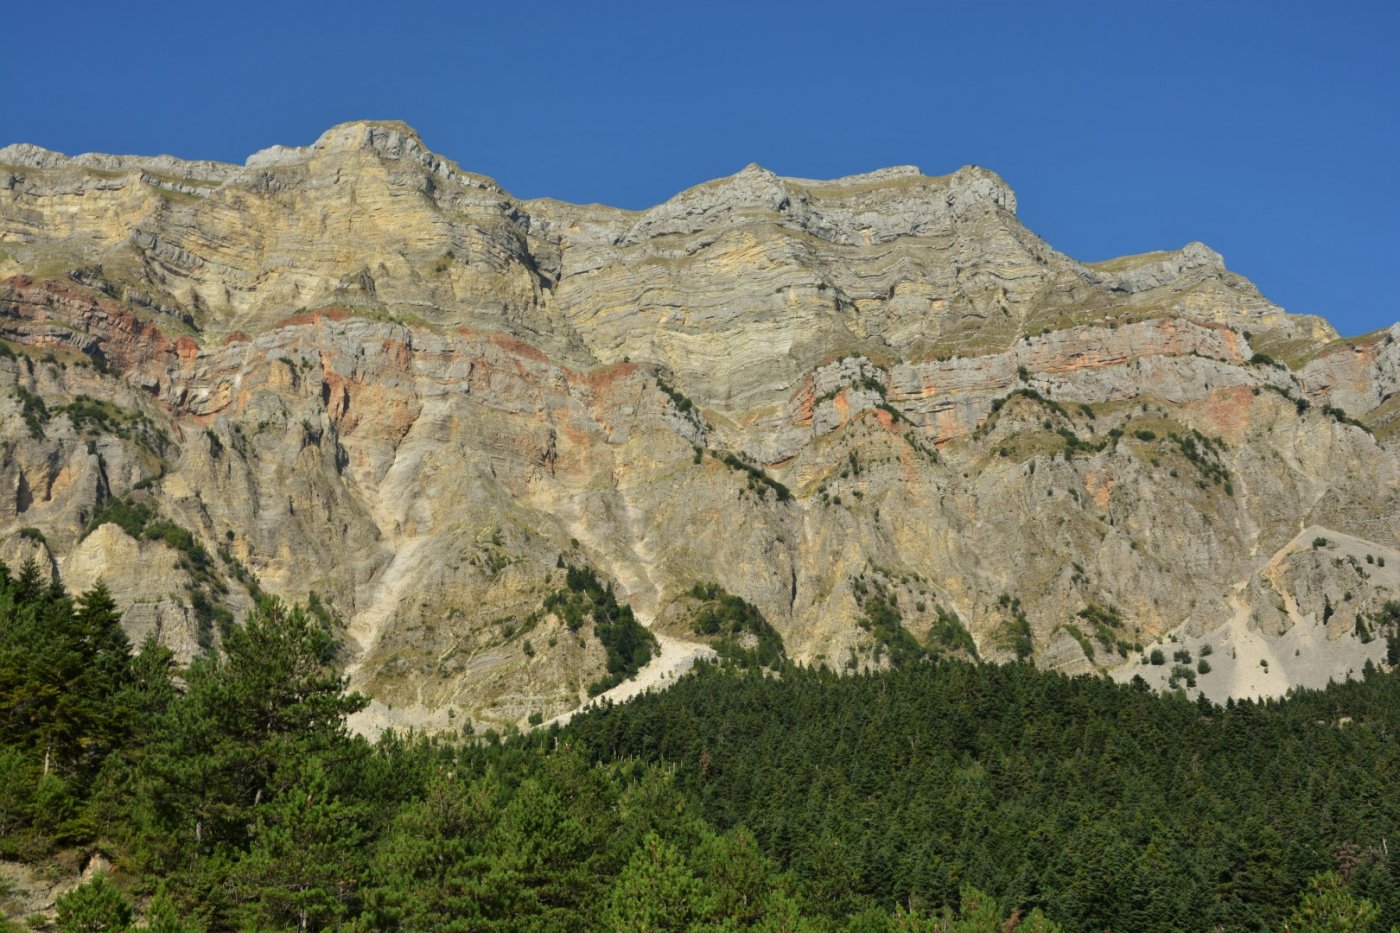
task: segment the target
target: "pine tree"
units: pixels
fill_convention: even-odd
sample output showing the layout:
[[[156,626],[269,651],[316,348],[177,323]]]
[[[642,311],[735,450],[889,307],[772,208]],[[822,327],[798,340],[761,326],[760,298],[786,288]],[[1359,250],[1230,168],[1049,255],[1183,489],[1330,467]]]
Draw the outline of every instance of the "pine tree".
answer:
[[[265,598],[225,640],[225,657],[197,660],[186,673],[189,690],[161,719],[144,758],[143,798],[132,809],[144,813],[141,846],[155,871],[170,871],[204,861],[222,851],[247,849],[259,826],[280,825],[274,820],[259,822],[268,806],[289,806],[315,762],[321,762],[333,796],[340,794],[340,784],[352,780],[369,749],[362,740],[349,737],[344,717],[364,707],[364,698],[344,692],[344,680],[330,668],[334,643],[299,607],[289,610],[279,601]],[[206,863],[216,874],[197,883],[220,886],[221,858]]]
[[[45,585],[32,561],[26,563],[19,579],[5,584],[0,595],[0,739],[10,746],[31,751],[40,763],[41,774],[56,774],[83,784],[91,778],[106,755],[123,740],[128,724],[127,712],[118,700],[130,673],[129,645],[120,626],[120,616],[108,592],[101,584],[73,605],[56,581]]]
[[[1338,873],[1329,871],[1313,877],[1309,881],[1308,890],[1282,926],[1285,933],[1363,933],[1371,929],[1379,914],[1377,907],[1370,901],[1353,895],[1348,889],[1345,881]]]
[[[132,917],[132,907],[122,894],[101,873],[57,900],[56,905],[59,933],[118,933],[129,929]]]
[[[257,822],[250,838],[250,851],[231,867],[229,883],[233,893],[232,917],[240,927],[258,929],[322,929],[343,921],[354,910],[362,885],[361,846],[366,837],[364,806],[340,799],[333,782],[314,761],[304,776],[257,810]]]
[[[707,835],[694,858],[697,869],[714,892],[712,908],[714,916],[742,925],[754,924],[768,915],[775,892],[791,894],[776,866],[762,853],[752,832],[744,826],[723,835]]]
[[[483,843],[500,814],[502,787],[491,773],[469,784],[452,773],[441,769],[430,780],[420,799],[407,804],[398,814],[375,854],[373,869],[374,887],[367,895],[368,908],[363,919],[367,929],[442,930],[471,929],[485,917],[510,915],[514,885],[503,885],[498,877],[487,883],[491,862],[482,852]]]
[[[166,888],[162,884],[151,899],[145,910],[145,929],[150,933],[201,933],[203,928],[196,923],[190,922],[183,918]]]
[[[683,856],[672,846],[654,834],[648,834],[616,880],[602,917],[604,927],[622,933],[659,933],[663,931],[683,931],[709,915],[711,906],[707,903],[705,886],[692,872]]]
[[[75,704],[82,704],[75,714],[81,719],[83,733],[79,738],[75,764],[84,776],[91,776],[106,756],[123,742],[130,729],[132,716],[127,689],[132,681],[130,644],[121,626],[121,617],[114,600],[103,582],[99,581],[93,588],[79,597],[73,609],[71,636],[83,661],[82,669],[70,683],[69,689],[76,693]]]

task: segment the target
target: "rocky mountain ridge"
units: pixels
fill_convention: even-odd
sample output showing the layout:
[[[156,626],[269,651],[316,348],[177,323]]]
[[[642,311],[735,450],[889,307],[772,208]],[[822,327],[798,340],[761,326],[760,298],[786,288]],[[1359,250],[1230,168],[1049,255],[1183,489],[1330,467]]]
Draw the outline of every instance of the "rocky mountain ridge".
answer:
[[[1345,675],[1384,655],[1383,606],[1400,589],[1395,432],[1400,327],[1345,341],[1322,319],[1285,314],[1204,245],[1086,265],[1052,249],[1017,221],[1015,195],[996,174],[971,166],[935,179],[907,166],[834,181],[784,179],[754,165],[641,212],[520,199],[434,153],[404,124],[363,122],[334,127],[309,147],[264,149],[239,166],[158,157],[64,156],[24,144],[0,149],[0,517],[0,557],[42,559],[74,587],[104,576],[122,599],[133,634],[155,631],[187,656],[212,645],[258,590],[319,601],[344,620],[353,682],[377,699],[363,726],[525,723],[576,707],[605,662],[590,624],[572,628],[547,606],[568,565],[594,569],[659,633],[691,645],[694,585],[715,583],[759,608],[795,660],[841,668],[888,664],[908,637],[925,653],[966,653],[1166,682],[1173,666],[1142,663],[1155,643],[1213,647],[1198,688],[1214,696],[1272,693]]]

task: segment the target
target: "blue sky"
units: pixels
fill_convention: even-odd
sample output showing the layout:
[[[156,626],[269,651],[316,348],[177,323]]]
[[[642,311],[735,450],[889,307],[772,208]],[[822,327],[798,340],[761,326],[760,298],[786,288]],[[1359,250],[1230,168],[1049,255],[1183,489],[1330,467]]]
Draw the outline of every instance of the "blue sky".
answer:
[[[1400,5],[1383,2],[1132,2],[1128,0],[804,3],[297,3],[24,3],[6,11],[1,143],[29,141],[62,151],[155,152],[236,161],[270,144],[307,144],[333,123],[356,118],[398,118],[415,125],[429,146],[517,194],[643,207],[755,161],[788,176],[832,177],[894,164],[915,164],[934,175],[974,162],[1000,172],[1018,192],[1023,220],[1060,250],[1089,261],[1203,240],[1289,311],[1324,314],[1349,335],[1400,321],[1400,293],[1391,282],[1400,265]]]

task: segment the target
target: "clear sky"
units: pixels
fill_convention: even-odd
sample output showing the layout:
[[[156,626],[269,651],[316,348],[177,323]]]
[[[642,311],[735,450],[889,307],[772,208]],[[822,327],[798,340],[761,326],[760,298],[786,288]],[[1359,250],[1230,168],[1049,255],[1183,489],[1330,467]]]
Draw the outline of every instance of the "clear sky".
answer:
[[[1042,0],[807,2],[414,2],[20,2],[2,12],[0,143],[28,141],[61,151],[154,152],[234,161],[271,144],[306,145],[333,123],[359,118],[403,119],[416,127],[431,148],[501,182],[512,194],[643,207],[755,161],[783,175],[833,177],[895,164],[914,164],[935,175],[971,162],[999,171],[1017,191],[1022,219],[1057,248],[1086,261],[1204,241],[1289,311],[1324,314],[1348,335],[1400,321],[1400,4],[1389,2]]]

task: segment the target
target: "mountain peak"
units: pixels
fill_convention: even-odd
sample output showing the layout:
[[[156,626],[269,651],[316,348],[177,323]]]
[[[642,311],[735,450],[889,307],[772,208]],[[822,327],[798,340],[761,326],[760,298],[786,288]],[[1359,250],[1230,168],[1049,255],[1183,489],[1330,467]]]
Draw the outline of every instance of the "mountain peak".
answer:
[[[773,172],[767,169],[756,162],[750,162],[734,177],[751,177],[756,176],[770,178],[777,178],[778,176]]]
[[[427,151],[418,132],[406,123],[399,121],[358,120],[342,123],[332,127],[322,134],[312,146],[313,150],[333,152],[367,150],[388,158],[402,158],[420,154]]]
[[[975,204],[993,204],[1012,214],[1016,214],[1017,206],[1016,196],[1010,185],[997,172],[975,165],[968,165],[960,168],[949,177],[951,202],[957,207],[965,209]]]
[[[256,152],[249,156],[245,163],[248,168],[266,168],[302,162],[321,156],[366,152],[385,159],[420,161],[432,168],[444,163],[442,159],[429,151],[416,130],[402,121],[386,120],[357,120],[338,124],[325,131],[308,147],[292,147],[277,145]]]
[[[1107,286],[1121,292],[1136,293],[1187,279],[1197,279],[1220,276],[1227,271],[1222,255],[1199,241],[1193,241],[1176,250],[1159,251],[1125,256],[1090,264]]]

